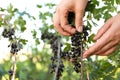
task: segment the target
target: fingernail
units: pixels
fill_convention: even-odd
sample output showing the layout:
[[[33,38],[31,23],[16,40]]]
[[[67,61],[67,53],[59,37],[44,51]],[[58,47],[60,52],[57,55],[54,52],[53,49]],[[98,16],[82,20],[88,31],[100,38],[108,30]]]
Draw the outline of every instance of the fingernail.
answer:
[[[77,32],[82,32],[83,28],[83,26],[79,26],[77,30],[79,31]]]

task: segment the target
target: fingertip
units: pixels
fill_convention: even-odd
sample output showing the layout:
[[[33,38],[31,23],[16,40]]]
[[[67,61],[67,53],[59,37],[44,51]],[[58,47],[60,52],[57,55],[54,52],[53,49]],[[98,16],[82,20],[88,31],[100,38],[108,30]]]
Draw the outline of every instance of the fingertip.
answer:
[[[100,38],[98,34],[94,36],[93,39],[94,40],[96,41],[97,40]]]
[[[93,39],[93,40],[97,40],[96,35]]]
[[[75,10],[77,11],[75,17],[75,22],[76,28],[78,32],[82,32],[83,30],[83,11],[79,10],[80,11]]]
[[[76,27],[78,32],[82,32],[83,30],[83,26],[78,26],[80,27]]]
[[[83,59],[87,58],[85,57],[87,56],[83,55]]]
[[[83,52],[83,59],[88,57],[88,55],[87,50],[84,54]]]
[[[69,33],[64,32],[60,34],[64,35],[62,36],[71,36],[71,34]]]

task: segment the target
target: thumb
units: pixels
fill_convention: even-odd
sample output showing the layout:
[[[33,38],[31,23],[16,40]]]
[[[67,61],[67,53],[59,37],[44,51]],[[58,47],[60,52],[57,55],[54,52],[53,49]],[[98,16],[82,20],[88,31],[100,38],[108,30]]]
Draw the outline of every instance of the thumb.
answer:
[[[83,28],[83,15],[84,11],[77,11],[75,14],[75,24],[77,31],[82,32]]]

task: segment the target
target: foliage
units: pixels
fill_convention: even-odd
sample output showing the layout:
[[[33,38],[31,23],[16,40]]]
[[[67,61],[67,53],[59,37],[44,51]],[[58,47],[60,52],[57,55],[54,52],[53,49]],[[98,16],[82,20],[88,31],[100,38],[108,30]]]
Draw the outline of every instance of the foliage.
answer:
[[[16,79],[17,80],[53,80],[54,75],[50,73],[50,65],[51,63],[50,58],[52,54],[52,52],[50,48],[50,45],[48,40],[45,41],[43,46],[41,50],[39,50],[38,46],[42,44],[43,42],[40,37],[36,36],[42,34],[45,32],[48,33],[52,33],[58,36],[58,35],[61,36],[61,41],[64,45],[64,51],[68,51],[70,48],[70,38],[68,37],[62,36],[57,32],[53,29],[52,19],[54,11],[53,9],[55,8],[55,4],[49,3],[48,3],[44,5],[39,4],[35,7],[40,10],[39,13],[39,21],[41,22],[42,26],[40,26],[39,30],[34,29],[34,30],[31,31],[33,37],[35,41],[35,44],[32,44],[36,47],[31,47],[31,49],[32,53],[27,53],[20,55],[18,54],[17,66]],[[117,50],[115,53],[107,57],[102,57],[102,58],[97,56],[86,58],[88,59],[84,59],[84,80],[120,80],[120,63],[119,65],[120,59],[120,51],[119,46]],[[89,1],[87,6],[84,18],[85,18],[84,23],[86,25],[90,27],[88,28],[92,29],[93,26],[98,26],[96,22],[97,21],[101,20],[101,19],[105,21],[111,17],[112,17],[113,13],[115,14],[119,13],[117,6],[120,5],[120,1],[118,0],[109,0],[111,1],[105,0],[100,1],[98,0],[92,0],[90,1]],[[7,12],[7,14],[3,15],[5,17],[0,18],[0,28],[7,28],[14,27],[16,32],[18,32],[18,34],[21,34],[25,32],[27,28],[26,23],[27,25],[27,20],[24,18],[26,14],[30,20],[31,19],[34,21],[36,18],[25,11],[21,12],[20,13],[19,9],[13,8],[13,6],[11,3],[7,9],[1,8],[0,9],[1,12]],[[63,80],[79,80],[80,78],[80,73],[76,73],[73,69],[73,66],[68,61],[64,61],[65,66],[63,74],[64,75],[60,78]],[[9,53],[8,59],[3,59],[3,63],[0,63],[0,80],[7,80],[9,79],[9,75],[8,70],[9,72],[12,63],[11,62],[12,55],[10,54]],[[94,34],[90,31],[89,33],[90,33],[88,40],[89,45],[90,44],[94,42],[93,39]],[[17,37],[17,38],[22,40],[22,41],[23,49],[25,44],[26,46],[28,40]],[[43,12],[41,11],[44,6],[49,10]],[[20,56],[23,56],[27,58],[23,61],[21,61]],[[88,47],[87,45],[86,48]]]

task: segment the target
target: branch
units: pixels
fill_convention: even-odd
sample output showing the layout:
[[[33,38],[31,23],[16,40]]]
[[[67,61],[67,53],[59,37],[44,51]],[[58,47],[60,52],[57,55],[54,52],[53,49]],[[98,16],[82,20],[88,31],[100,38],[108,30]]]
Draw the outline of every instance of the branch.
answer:
[[[16,71],[16,67],[17,57],[17,53],[14,53],[13,57],[14,57],[13,64],[12,68],[13,66],[12,73],[10,75],[10,80],[15,80]]]
[[[87,80],[90,80],[89,74],[87,70],[86,75],[87,73]]]
[[[61,50],[60,46],[60,42],[59,37],[56,41],[58,45],[57,56],[57,65],[55,71],[55,73],[54,80],[59,80],[57,79],[58,77],[57,74],[58,76],[58,71],[60,64],[61,60],[60,55]]]
[[[83,80],[84,76],[83,67],[84,67],[83,62],[83,42],[80,47],[81,55],[80,59],[81,65],[81,75],[80,80]]]

